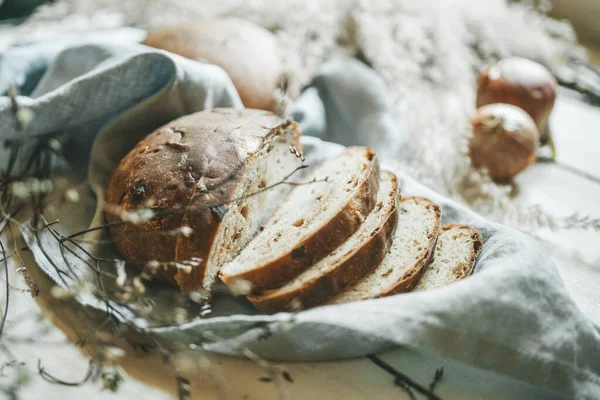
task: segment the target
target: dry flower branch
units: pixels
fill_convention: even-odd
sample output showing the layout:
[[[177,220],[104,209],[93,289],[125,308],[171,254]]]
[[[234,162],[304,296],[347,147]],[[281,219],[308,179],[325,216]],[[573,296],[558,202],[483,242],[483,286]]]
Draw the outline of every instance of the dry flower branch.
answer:
[[[48,372],[43,368],[41,363],[41,359],[38,359],[37,369],[40,376],[46,381],[53,384],[57,384],[65,386],[71,386],[73,387],[80,386],[86,383],[92,376],[97,365],[90,359],[87,371],[84,377],[79,381],[72,382],[63,380],[55,377]]]
[[[98,272],[99,271],[98,264],[101,262],[107,262],[111,263],[120,262],[120,260],[110,259],[101,259],[88,252],[85,248],[66,236],[61,234],[57,229],[58,221],[48,223],[41,214],[37,219],[41,225],[39,229],[34,229],[36,241],[42,251],[47,257],[63,283],[68,284],[67,279],[74,279],[76,276],[70,265],[67,254],[71,254]],[[112,315],[119,316],[119,320],[125,320],[129,317],[123,315],[110,304],[115,303],[129,310],[134,311],[127,303],[120,302],[111,297],[110,293],[101,293],[105,290],[99,289],[95,294],[98,298],[106,303],[106,309],[110,316],[102,325],[109,321],[114,323]],[[41,240],[40,235],[44,231],[48,231],[60,245],[63,260],[60,265],[65,266],[66,270],[53,261],[51,256],[44,247],[43,241]],[[131,348],[142,348],[148,351],[158,351],[164,354],[164,359],[167,363],[170,357],[170,352],[150,337],[150,334],[145,336],[149,341],[150,345],[144,344],[141,346],[137,343],[131,343]],[[189,388],[185,383],[185,378],[178,375],[177,384],[180,398],[186,398],[189,394]],[[290,381],[291,377],[287,374],[282,374],[283,379]],[[108,275],[104,273],[102,275],[112,279],[116,279],[115,275]],[[91,344],[84,339],[82,344]],[[66,246],[68,243],[75,247]],[[90,337],[89,333],[86,337]]]
[[[419,384],[384,361],[375,355],[370,355],[366,357],[371,360],[376,365],[384,370],[394,377],[394,383],[405,390],[411,399],[415,399],[414,393],[411,392],[413,390],[423,395],[430,400],[441,400],[441,398],[434,394],[433,391],[443,375],[443,368],[436,370],[434,378],[428,389]]]
[[[5,247],[2,241],[0,239],[0,249],[1,249],[4,261],[3,261],[5,276],[5,299],[4,310],[1,317],[0,324],[0,339],[2,335],[8,314],[10,295],[9,279],[8,268],[8,258]]]
[[[254,192],[223,202],[212,204],[197,205],[177,208],[148,213],[146,216],[142,215],[134,221],[126,220],[110,223],[106,223],[102,225],[86,229],[70,234],[66,239],[71,239],[85,234],[99,230],[103,230],[110,227],[117,226],[129,223],[139,223],[154,218],[172,215],[187,212],[193,212],[225,205],[236,203],[267,191],[281,185],[301,186],[311,184],[317,182],[322,182],[327,181],[314,179],[306,182],[290,182],[289,179],[300,171],[310,167],[306,164],[301,164],[289,173],[284,176],[282,180],[272,184]],[[107,207],[106,211],[118,214],[122,211],[118,209],[114,209]],[[298,157],[304,161],[304,157],[300,151]],[[162,232],[158,233],[151,232],[147,234],[163,234]],[[141,210],[143,215],[143,210]]]
[[[259,377],[258,380],[265,382],[273,382],[278,392],[279,397],[281,400],[285,400],[290,397],[283,381],[284,380],[293,384],[293,380],[291,376],[284,366],[272,364],[267,360],[261,357],[246,347],[240,346],[234,348],[234,346],[229,346],[233,349],[238,351],[247,358],[252,361],[264,370],[268,375],[268,377]],[[219,337],[210,331],[202,332],[202,336],[212,341],[216,342],[227,343],[227,341]],[[270,334],[267,325],[261,326]],[[261,325],[259,322],[256,327]]]
[[[23,275],[24,280],[28,287],[27,290],[35,299],[39,294],[39,289],[33,280],[26,266],[24,261],[21,256],[20,252],[18,250],[14,250],[13,253],[17,257],[20,267],[15,271]],[[11,224],[8,224],[7,226],[9,234],[12,239],[14,249],[18,249],[18,245],[16,236],[13,231]],[[2,233],[2,229],[0,229],[0,236]]]
[[[576,73],[572,74],[571,79],[566,79],[562,77],[558,77],[558,81],[561,86],[574,90],[583,95],[589,104],[597,106],[600,106],[600,68],[589,62],[575,57],[569,57],[567,61],[572,67]]]
[[[29,382],[29,375],[25,367],[25,363],[13,359],[10,361],[3,364],[0,368],[0,377],[5,378],[9,378],[11,377],[7,370],[11,370],[12,374],[12,378],[7,385],[0,385],[0,394],[4,394],[8,400],[18,400],[20,391],[23,386]]]
[[[553,159],[548,157],[538,157],[536,162],[547,163],[551,163],[562,169],[571,173],[579,176],[597,184],[600,184],[600,177],[596,176],[572,166]]]
[[[429,386],[429,390],[434,393],[435,389],[442,379],[443,377],[444,372],[444,368],[442,367],[443,368],[436,369],[434,377],[432,381]]]

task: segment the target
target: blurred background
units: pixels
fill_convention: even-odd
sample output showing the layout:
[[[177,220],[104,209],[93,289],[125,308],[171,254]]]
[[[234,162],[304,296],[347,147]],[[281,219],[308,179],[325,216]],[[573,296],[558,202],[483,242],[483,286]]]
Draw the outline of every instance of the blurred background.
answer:
[[[594,47],[600,48],[600,24],[597,23],[600,19],[600,2],[596,0],[554,0],[551,2],[547,0],[532,0],[532,3],[547,3],[546,7],[550,7],[550,15],[556,18],[569,20],[573,25],[582,43]],[[6,23],[18,23],[19,20],[25,18],[33,12],[35,8],[43,4],[53,3],[55,0],[0,0],[0,19]]]

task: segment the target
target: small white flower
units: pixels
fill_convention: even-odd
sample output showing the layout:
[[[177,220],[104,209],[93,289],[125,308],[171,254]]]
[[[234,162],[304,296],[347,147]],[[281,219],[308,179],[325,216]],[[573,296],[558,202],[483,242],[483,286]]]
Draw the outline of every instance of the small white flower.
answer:
[[[128,292],[124,293],[117,294],[118,299],[124,302],[129,302],[127,301],[131,300],[131,293]]]
[[[54,298],[59,299],[67,299],[73,297],[73,294],[68,289],[61,286],[55,285],[57,286],[53,286],[51,290],[51,294]]]
[[[179,324],[185,323],[187,319],[188,315],[188,313],[186,309],[179,307],[178,307],[173,310],[174,316],[174,321]]]
[[[190,374],[194,373],[197,369],[196,363],[194,358],[192,355],[185,353],[179,353],[174,356],[173,363],[179,373]]]
[[[143,305],[139,307],[138,306],[138,311],[139,315],[144,316],[148,316],[152,313],[153,309],[153,307],[148,305]]]
[[[16,117],[19,121],[22,127],[24,127],[29,124],[32,120],[34,115],[33,111],[28,108],[21,106],[20,106],[17,111],[16,113]]]
[[[191,266],[192,267],[196,267],[196,266],[200,265],[201,261],[189,260],[185,260],[181,262],[182,264]]]
[[[117,286],[123,288],[127,278],[125,267],[125,262],[121,260],[118,260],[115,264],[116,271],[117,273],[117,277],[115,282]]]
[[[65,199],[70,202],[73,203],[77,203],[80,199],[79,193],[74,189],[70,188],[72,189],[68,189],[65,193]]]
[[[11,191],[12,195],[16,197],[23,198],[29,197],[30,191],[29,192],[29,188],[24,182],[20,182],[18,181],[11,184]]]
[[[75,282],[75,292],[78,294],[88,295],[93,294],[95,288],[94,287],[90,282],[86,280],[80,279]]]
[[[141,277],[134,277],[133,280],[133,287],[136,292],[140,294],[146,293],[145,292],[146,288],[145,287],[140,278]]]
[[[140,273],[139,277],[144,280],[150,280],[152,279],[152,275],[144,271]]]
[[[143,209],[139,211],[139,214],[142,221],[147,221],[153,218],[155,214],[154,213],[151,209]]]
[[[213,311],[209,308],[205,309],[203,309],[200,313],[200,317],[204,318],[211,314],[212,312]]]
[[[199,304],[203,303],[208,300],[209,296],[209,295],[206,291],[202,291],[201,290],[197,291],[193,291],[189,293],[189,296],[192,301]]]
[[[299,311],[303,309],[302,303],[298,298],[294,298],[289,304],[289,310],[293,312],[295,311]]]
[[[40,193],[41,192],[41,188],[40,181],[36,179],[31,179],[29,182],[29,189],[31,193],[36,194]]]
[[[188,226],[184,226],[179,229],[179,230],[181,234],[185,237],[189,237],[192,235],[193,231],[194,230],[190,227]]]
[[[236,295],[246,295],[250,294],[252,287],[252,285],[250,281],[242,279],[235,279],[230,286],[231,291]]]
[[[136,224],[137,223],[146,222],[154,217],[154,212],[149,209],[141,209],[141,210],[130,212],[125,211],[121,212],[121,216],[122,220]]]
[[[59,141],[54,138],[53,138],[48,141],[48,146],[53,150],[58,153],[60,153],[62,150],[62,145]]]
[[[105,347],[103,352],[104,358],[108,365],[113,365],[118,364],[121,359],[126,355],[125,351],[119,347],[109,346],[110,347]]]
[[[41,180],[37,179],[30,179],[24,184],[28,186],[29,193],[32,194],[48,193],[52,190],[53,186],[52,182],[50,180],[46,179]]]
[[[179,270],[187,274],[191,273],[192,269],[192,267],[191,265],[187,265],[180,263],[175,263],[175,267]]]
[[[46,179],[40,181],[40,193],[47,193],[51,192],[53,188],[53,184],[51,180]]]
[[[159,268],[161,264],[159,261],[155,260],[148,261],[146,265],[150,270],[155,271]]]
[[[149,208],[153,207],[156,203],[155,199],[151,198],[149,198],[144,202],[144,206],[148,208]]]

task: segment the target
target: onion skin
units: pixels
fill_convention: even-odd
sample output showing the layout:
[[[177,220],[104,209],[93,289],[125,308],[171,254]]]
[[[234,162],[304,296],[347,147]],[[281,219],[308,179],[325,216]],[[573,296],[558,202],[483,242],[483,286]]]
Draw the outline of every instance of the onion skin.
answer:
[[[521,108],[527,112],[536,123],[540,132],[545,136],[548,130],[548,120],[556,99],[557,83],[552,74],[542,65],[527,59],[516,57],[509,57],[483,69],[479,75],[477,85],[477,97],[476,104],[477,108],[490,104],[499,103],[511,104]]]
[[[485,168],[493,179],[499,181],[508,181],[535,161],[537,148],[539,140],[539,132],[533,119],[522,109],[513,105],[497,103],[481,107],[472,119],[473,133],[469,147],[472,164],[475,168]]]

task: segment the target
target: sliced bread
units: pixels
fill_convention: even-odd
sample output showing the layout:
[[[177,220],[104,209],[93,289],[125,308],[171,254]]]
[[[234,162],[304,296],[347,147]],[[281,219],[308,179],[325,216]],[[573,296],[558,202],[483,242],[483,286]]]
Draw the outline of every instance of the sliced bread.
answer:
[[[386,296],[411,290],[418,281],[431,257],[440,230],[441,220],[441,211],[439,207],[428,199],[420,197],[408,197],[401,200],[397,227],[390,250],[379,266],[353,286],[331,300],[330,305]]]
[[[426,290],[444,286],[466,277],[471,274],[475,261],[481,251],[483,244],[482,238],[479,232],[475,229],[468,225],[453,224],[444,226],[438,238],[432,262],[428,266],[420,280],[413,290],[414,291]]]
[[[181,117],[152,132],[131,149],[121,160],[113,173],[106,195],[105,214],[114,242],[124,259],[145,270],[150,261],[172,264],[166,269],[160,268],[156,270],[157,277],[176,284],[185,292],[201,289],[210,289],[222,264],[232,258],[255,234],[258,229],[274,213],[276,208],[290,190],[289,186],[279,185],[267,190],[260,190],[276,184],[301,164],[301,160],[289,151],[290,146],[299,147],[300,132],[296,123],[280,118],[273,113],[248,109],[216,108]],[[134,222],[130,217],[152,211],[153,219]],[[118,152],[119,148],[106,151]],[[183,268],[173,266],[174,262]]]
[[[296,277],[310,266],[322,259],[335,249],[357,230],[376,203],[379,179],[379,167],[377,158],[370,149],[363,147],[349,147],[341,153],[325,162],[304,180],[314,182],[297,186],[291,191],[286,200],[250,243],[236,257],[221,268],[220,276],[224,283],[236,294],[248,294],[278,287]]]
[[[383,259],[388,250],[397,224],[399,195],[397,177],[389,171],[382,171],[380,180],[376,206],[366,218],[357,231],[352,235],[340,246],[320,261],[280,288],[249,297],[248,298],[257,308],[266,312],[287,311],[296,311],[318,305],[341,292],[349,285],[358,280],[378,265]]]

